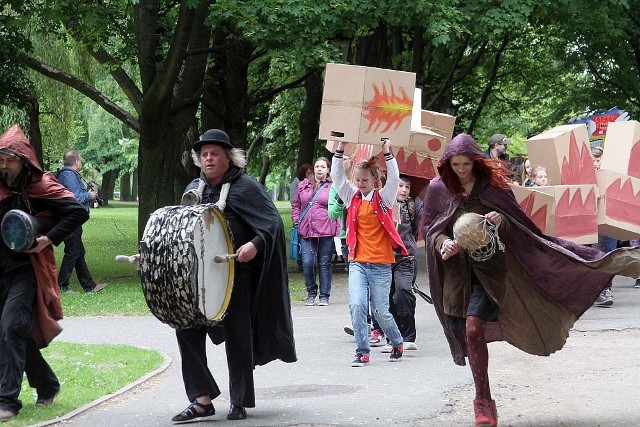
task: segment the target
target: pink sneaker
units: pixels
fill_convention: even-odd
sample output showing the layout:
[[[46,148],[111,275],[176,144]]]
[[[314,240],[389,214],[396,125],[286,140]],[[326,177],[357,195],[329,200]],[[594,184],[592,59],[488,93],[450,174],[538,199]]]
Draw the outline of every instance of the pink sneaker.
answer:
[[[385,339],[383,332],[379,329],[373,329],[369,338],[369,342],[372,347],[376,347],[384,345],[384,337]]]

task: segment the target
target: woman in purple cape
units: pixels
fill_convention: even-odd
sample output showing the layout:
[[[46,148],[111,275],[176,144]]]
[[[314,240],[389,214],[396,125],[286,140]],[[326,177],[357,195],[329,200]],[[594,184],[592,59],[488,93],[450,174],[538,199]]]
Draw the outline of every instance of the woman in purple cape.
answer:
[[[491,397],[488,375],[488,342],[502,340],[530,354],[546,356],[562,348],[574,323],[593,303],[611,278],[617,274],[633,277],[640,276],[640,250],[631,248],[619,249],[606,255],[597,250],[543,234],[519,206],[508,184],[508,171],[497,161],[487,158],[470,135],[458,134],[447,147],[438,164],[439,177],[431,182],[425,196],[423,216],[423,234],[426,238],[426,256],[431,293],[437,314],[442,325],[455,363],[463,366],[468,357],[476,391],[474,406],[476,426],[497,426],[497,414],[495,402]],[[497,239],[493,240],[495,252],[479,257],[464,251],[453,239],[453,227],[456,220],[467,211],[482,215],[488,224],[497,228]]]

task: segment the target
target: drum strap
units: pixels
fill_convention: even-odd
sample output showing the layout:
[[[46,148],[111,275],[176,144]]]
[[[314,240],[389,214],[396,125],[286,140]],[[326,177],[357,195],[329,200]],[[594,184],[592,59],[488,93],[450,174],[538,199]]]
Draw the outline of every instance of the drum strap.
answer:
[[[182,197],[181,204],[186,205],[195,205],[201,203],[206,183],[203,179],[199,179],[198,185],[196,189],[191,189],[184,193]],[[215,204],[222,212],[226,206],[226,200],[228,196],[230,185],[230,183],[226,183],[222,185],[219,200]]]
[[[220,210],[220,211],[224,212],[224,208],[226,207],[226,199],[227,199],[231,183],[227,182],[227,183],[223,184],[221,188],[219,199],[215,204]]]

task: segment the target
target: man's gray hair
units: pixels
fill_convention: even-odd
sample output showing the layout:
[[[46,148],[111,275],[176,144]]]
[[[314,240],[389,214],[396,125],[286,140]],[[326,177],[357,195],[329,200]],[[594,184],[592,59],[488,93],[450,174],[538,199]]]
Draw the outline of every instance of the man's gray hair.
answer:
[[[246,167],[247,162],[246,157],[244,150],[237,148],[224,148],[225,151],[230,160],[230,163],[235,166],[242,169]],[[192,150],[191,151],[192,158],[195,165],[201,168],[202,166],[199,160],[199,152]]]

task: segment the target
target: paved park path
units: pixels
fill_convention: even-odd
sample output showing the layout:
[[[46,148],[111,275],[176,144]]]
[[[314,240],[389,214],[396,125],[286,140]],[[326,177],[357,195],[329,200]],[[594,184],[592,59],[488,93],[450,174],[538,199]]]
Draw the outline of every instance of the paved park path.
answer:
[[[387,355],[373,348],[371,365],[361,368],[349,367],[354,353],[353,339],[342,331],[349,320],[345,273],[336,269],[330,307],[307,307],[297,301],[292,309],[298,358],[295,364],[276,362],[255,369],[257,406],[248,410],[249,417],[243,421],[227,422],[228,399],[227,370],[223,347],[210,345],[208,352],[210,367],[223,392],[214,402],[218,414],[204,419],[197,425],[280,426],[473,426],[473,389],[469,368],[454,365],[433,307],[419,298],[417,315],[419,351],[408,351],[399,363],[389,363]],[[503,343],[490,343],[490,376],[502,426],[640,426],[640,289],[633,289],[633,279],[616,277],[614,281],[615,304],[610,308],[593,307],[578,321],[564,349],[549,357],[531,356]],[[168,358],[165,370],[124,392],[91,405],[57,424],[75,426],[171,426],[171,417],[188,405],[181,379],[179,354],[173,330],[151,316],[129,317],[101,317],[68,318],[63,321],[64,331],[58,340],[68,342],[125,344],[158,350]],[[427,283],[421,275],[418,283]]]

